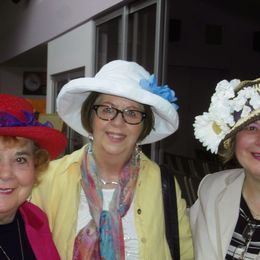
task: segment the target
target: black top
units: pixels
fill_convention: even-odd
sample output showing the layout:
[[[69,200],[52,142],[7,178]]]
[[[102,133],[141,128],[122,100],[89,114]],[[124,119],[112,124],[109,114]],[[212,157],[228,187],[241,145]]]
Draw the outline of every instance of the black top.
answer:
[[[260,221],[253,218],[253,217],[248,207],[246,202],[242,196],[241,196],[239,216],[232,238],[229,246],[227,254],[225,260],[236,259],[254,259],[260,252]],[[240,258],[243,256],[245,258]]]
[[[22,259],[22,255],[19,236],[18,227],[18,222],[20,229],[21,237],[24,260],[36,260],[36,259],[33,252],[28,240],[25,230],[24,222],[20,213],[18,212],[12,222],[8,224],[0,225],[0,259],[3,260],[7,260],[6,254],[11,260],[18,260]],[[6,255],[4,253],[5,251]]]

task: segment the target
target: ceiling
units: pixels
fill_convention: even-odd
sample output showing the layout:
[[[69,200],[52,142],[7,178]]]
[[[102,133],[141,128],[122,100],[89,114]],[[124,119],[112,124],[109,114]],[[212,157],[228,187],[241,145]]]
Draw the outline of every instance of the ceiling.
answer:
[[[219,8],[231,14],[240,16],[255,23],[260,24],[260,17],[259,13],[260,7],[260,0],[217,0],[219,1],[213,0],[200,0]],[[31,67],[47,67],[47,44],[43,44],[36,47],[14,58],[9,61],[3,64],[10,66]],[[0,9],[1,7],[1,1],[3,4],[4,0],[0,0]],[[10,0],[15,7],[15,1]],[[171,1],[178,1],[176,0],[168,0]],[[181,1],[183,0],[178,0]]]
[[[47,66],[47,44],[43,44],[33,48],[26,52],[19,55],[8,61],[4,63],[7,66],[28,67],[35,67],[46,68]]]

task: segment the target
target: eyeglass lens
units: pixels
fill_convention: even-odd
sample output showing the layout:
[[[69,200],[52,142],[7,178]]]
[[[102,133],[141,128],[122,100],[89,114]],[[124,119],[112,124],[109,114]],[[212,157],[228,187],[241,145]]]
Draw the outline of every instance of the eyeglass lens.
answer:
[[[145,113],[137,110],[133,110],[129,109],[120,110],[116,108],[110,106],[102,105],[94,105],[93,108],[100,119],[108,121],[113,120],[117,117],[119,113],[121,113],[124,121],[129,124],[137,124],[141,123],[145,116]]]

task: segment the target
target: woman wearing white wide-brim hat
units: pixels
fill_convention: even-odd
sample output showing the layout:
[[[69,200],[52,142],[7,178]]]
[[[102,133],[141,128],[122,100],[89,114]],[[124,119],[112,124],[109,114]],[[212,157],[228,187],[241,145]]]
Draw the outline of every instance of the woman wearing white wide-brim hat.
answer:
[[[34,191],[32,198],[34,202],[42,207],[48,215],[55,242],[63,259],[155,259],[172,259],[166,238],[160,169],[157,164],[148,159],[141,151],[139,145],[158,141],[168,136],[176,131],[178,127],[178,116],[176,109],[174,92],[166,86],[157,86],[155,77],[150,75],[145,69],[136,63],[119,60],[107,64],[92,78],[82,78],[73,80],[64,86],[57,97],[57,110],[62,119],[73,129],[82,135],[88,137],[89,141],[83,148],[52,163],[48,172],[40,184]],[[193,259],[193,254],[191,236],[185,201],[181,199],[180,189],[176,182],[176,193],[178,205],[180,252],[181,259]]]
[[[190,210],[192,231],[194,244],[195,258],[199,260],[260,259],[260,77],[259,79],[246,81],[234,80],[230,81],[224,80],[217,84],[216,90],[211,99],[211,103],[208,111],[197,117],[194,124],[196,138],[199,139],[204,146],[213,153],[218,153],[226,161],[233,159],[239,163],[240,167],[236,169],[231,169],[208,175],[201,181],[198,193],[198,199]]]

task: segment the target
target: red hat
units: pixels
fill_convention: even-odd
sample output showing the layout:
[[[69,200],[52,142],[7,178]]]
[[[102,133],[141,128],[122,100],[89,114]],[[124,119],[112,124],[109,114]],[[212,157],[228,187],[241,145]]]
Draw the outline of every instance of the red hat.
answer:
[[[52,160],[62,152],[63,152],[67,144],[67,139],[65,135],[59,131],[55,129],[53,129],[51,123],[47,122],[43,124],[36,119],[34,114],[32,105],[28,101],[23,98],[17,96],[6,94],[0,94],[0,136],[13,136],[22,137],[26,138],[31,139],[42,148],[47,150],[49,153]]]

